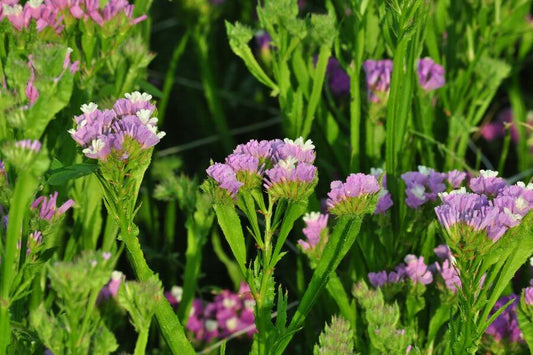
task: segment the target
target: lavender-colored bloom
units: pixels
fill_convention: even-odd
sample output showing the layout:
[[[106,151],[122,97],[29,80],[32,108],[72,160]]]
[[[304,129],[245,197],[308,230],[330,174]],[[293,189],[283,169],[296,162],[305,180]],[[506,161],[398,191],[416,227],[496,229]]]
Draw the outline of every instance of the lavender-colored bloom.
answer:
[[[472,178],[469,183],[469,186],[473,192],[480,194],[492,195],[493,196],[497,194],[503,187],[507,185],[504,179],[497,177],[498,173],[499,172],[487,170],[480,170],[480,177]]]
[[[277,197],[292,199],[297,199],[307,193],[316,179],[316,167],[310,164],[298,162],[298,160],[292,157],[290,157],[285,160],[279,160],[273,168],[266,171],[265,173],[267,177],[266,181],[264,185],[269,193]]]
[[[447,180],[450,185],[455,189],[459,188],[466,177],[466,173],[456,170],[452,170],[447,173]]]
[[[343,68],[341,66],[337,59],[330,57],[328,61],[326,72],[326,77],[330,90],[334,95],[339,96],[344,96],[349,94],[350,90],[350,78]]]
[[[372,272],[368,273],[368,278],[371,284],[376,288],[378,288],[385,284],[388,280],[387,273],[386,271],[381,271],[376,273]]]
[[[390,194],[386,188],[386,175],[382,169],[378,168],[371,168],[371,172],[370,174],[374,176],[378,179],[382,178],[381,182],[383,187],[380,193],[380,196],[374,214],[383,214],[394,205]]]
[[[510,295],[501,297],[497,302],[489,315],[489,317],[510,301],[513,300],[515,301],[505,309],[489,326],[486,331],[486,334],[493,336],[496,341],[500,341],[506,337],[511,342],[523,342],[523,336],[518,323],[517,314],[517,310],[518,296],[514,294]]]
[[[220,163],[216,163],[208,167],[206,171],[208,175],[212,178],[219,184],[220,188],[224,189],[228,191],[232,197],[235,197],[243,183],[239,182],[236,177],[235,173],[229,165]]]
[[[290,158],[295,158],[298,162],[312,164],[315,159],[315,153],[314,149],[315,147],[312,141],[309,139],[305,141],[301,136],[295,140],[293,140],[286,138],[282,142],[278,140],[271,143],[274,151],[274,156],[279,160],[286,160]]]
[[[57,191],[48,197],[42,196],[36,199],[31,205],[31,209],[37,209],[40,205],[39,215],[40,219],[51,221],[55,217],[59,216],[65,213],[68,209],[74,205],[74,201],[71,199],[68,200],[58,208],[56,205],[58,195]]]
[[[402,263],[400,263],[400,264],[396,266],[395,271],[390,272],[388,276],[388,283],[397,283],[405,279],[406,273],[406,266]]]
[[[439,259],[450,259],[452,256],[451,251],[448,245],[444,244],[442,244],[433,249],[433,250]]]
[[[392,68],[393,70],[393,64],[392,60],[384,59],[386,60],[368,60],[364,62],[363,69],[365,70],[367,87],[369,95],[369,100],[376,103],[380,101],[380,96],[388,95],[390,89]]]
[[[259,173],[260,171],[259,163],[259,159],[253,156],[245,154],[234,154],[229,155],[226,159],[226,165],[230,166],[235,173],[241,171],[253,173]]]
[[[299,240],[298,243],[304,250],[307,250],[315,248],[321,240],[321,236],[323,231],[327,228],[328,216],[327,214],[321,214],[317,212],[312,212],[304,215],[303,219],[307,226],[303,228],[303,232],[307,240]]]
[[[30,104],[33,105],[39,97],[39,93],[37,89],[34,84],[34,74],[27,83],[25,91],[26,96]]]
[[[273,159],[272,141],[264,140],[259,141],[255,140],[251,140],[245,144],[240,144],[234,149],[233,154],[244,154],[249,155],[258,159],[261,161],[269,160]]]
[[[115,152],[118,159],[125,160],[131,155],[133,148],[129,144],[125,151],[124,139],[128,138],[136,143],[141,150],[149,149],[158,143],[165,136],[165,132],[158,132],[157,125],[158,119],[152,116],[155,108],[150,102],[151,96],[140,92],[134,92],[126,95],[126,99],[119,99],[115,104],[112,110],[99,110],[97,105],[93,103],[86,104],[81,106],[82,115],[74,117],[76,128],[69,131],[73,139],[84,148],[83,152],[88,158],[97,159],[105,162],[111,153]]]
[[[414,255],[410,254],[405,257],[405,261],[406,265],[405,270],[407,277],[413,281],[413,283],[421,283],[425,285],[430,284],[433,280],[433,276],[429,270],[428,270],[427,266],[424,262],[424,258],[422,255],[418,258]]]
[[[342,204],[348,204],[345,206],[349,209],[344,212],[347,212],[357,206],[347,206],[354,203],[359,204],[355,202],[355,198],[360,198],[379,193],[381,189],[377,180],[374,176],[359,173],[357,174],[351,174],[347,177],[346,182],[336,181],[331,182],[331,189],[328,195],[327,205],[331,211],[338,210],[338,212],[342,212],[342,211],[337,208]]]
[[[453,292],[456,292],[458,288],[461,288],[461,282],[460,278],[456,269],[452,264],[448,258],[441,265],[436,262],[436,269],[438,270],[445,282],[446,287]]]
[[[419,83],[422,88],[427,91],[435,90],[445,85],[444,69],[441,65],[437,64],[430,58],[424,58],[418,60],[418,71]]]
[[[406,185],[406,204],[412,208],[417,208],[423,205],[429,201],[435,200],[438,194],[445,191],[446,189],[444,182],[446,178],[446,174],[437,172],[430,168],[419,166],[417,171],[413,171],[407,172],[401,175]]]
[[[15,147],[22,148],[22,149],[31,151],[37,154],[40,150],[42,145],[41,144],[38,140],[32,140],[26,139],[28,140],[23,140],[15,142]]]

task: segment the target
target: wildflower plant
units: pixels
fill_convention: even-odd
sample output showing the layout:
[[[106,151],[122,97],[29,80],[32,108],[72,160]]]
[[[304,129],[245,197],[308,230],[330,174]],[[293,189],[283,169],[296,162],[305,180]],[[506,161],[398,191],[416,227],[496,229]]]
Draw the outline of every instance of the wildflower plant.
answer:
[[[139,230],[133,220],[137,211],[136,205],[141,183],[150,162],[153,148],[166,133],[158,131],[154,105],[150,101],[152,96],[145,93],[134,92],[116,101],[112,109],[101,110],[93,103],[81,105],[82,115],[74,117],[75,127],[68,132],[82,148],[82,152],[87,158],[96,160],[98,165],[97,175],[104,193],[104,202],[109,213],[120,229],[119,239],[125,244],[133,268],[140,281],[149,281],[155,277],[152,271],[147,264],[138,239]],[[185,337],[183,329],[171,308],[162,295],[156,300],[155,313],[168,346],[176,352],[178,348],[192,353],[192,347]]]
[[[317,250],[315,260],[316,266],[310,283],[295,314],[288,324],[286,315],[287,299],[279,287],[276,298],[274,272],[276,266],[284,255],[283,246],[295,223],[307,210],[308,200],[318,178],[314,163],[315,157],[314,146],[311,141],[299,138],[295,140],[250,141],[237,147],[224,164],[214,163],[207,170],[208,177],[202,188],[212,196],[218,222],[230,247],[244,278],[250,286],[250,291],[255,301],[255,316],[258,333],[254,337],[253,351],[260,354],[283,351],[295,331],[300,327],[311,310],[318,294],[328,283],[329,278],[353,244],[360,228],[364,215],[374,212],[380,191],[380,185],[374,176],[359,174],[351,174],[345,183],[338,181],[332,183],[328,202],[329,210],[339,218],[326,242],[316,240],[326,236],[317,229],[303,247],[320,245],[323,250]],[[257,255],[254,260],[250,255],[237,208],[242,211],[249,224],[249,231],[257,248]],[[275,305],[281,317],[273,325],[270,316]],[[309,223],[315,222],[315,217],[306,217]],[[265,227],[261,233],[260,220]]]

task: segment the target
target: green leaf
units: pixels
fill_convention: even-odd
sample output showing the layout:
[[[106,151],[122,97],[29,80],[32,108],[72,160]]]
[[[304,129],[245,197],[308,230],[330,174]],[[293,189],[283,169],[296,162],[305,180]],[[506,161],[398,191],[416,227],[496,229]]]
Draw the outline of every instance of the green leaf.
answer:
[[[240,219],[234,207],[234,206],[215,204],[214,209],[220,226],[226,239],[239,266],[243,275],[246,275],[246,249],[244,236]]]
[[[275,265],[280,252],[290,232],[293,228],[295,222],[307,211],[308,201],[304,200],[305,201],[288,201],[288,205],[283,218],[273,254],[273,265]]]
[[[66,184],[69,180],[79,178],[90,174],[94,172],[98,169],[98,164],[87,164],[83,163],[81,164],[77,164],[66,167],[62,167],[52,170],[48,179],[48,184],[53,186],[62,185]]]

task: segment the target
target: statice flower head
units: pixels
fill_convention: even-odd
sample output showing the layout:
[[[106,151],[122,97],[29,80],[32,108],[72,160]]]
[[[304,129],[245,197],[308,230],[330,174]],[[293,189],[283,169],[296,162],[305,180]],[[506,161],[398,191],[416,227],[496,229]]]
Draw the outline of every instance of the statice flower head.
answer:
[[[513,299],[513,303],[509,306],[490,324],[485,333],[492,336],[498,343],[504,339],[505,339],[512,343],[521,342],[523,341],[523,336],[519,326],[517,315],[517,310],[518,296],[512,293],[511,295],[502,297],[498,300],[490,313],[489,317],[506,304]]]
[[[466,178],[466,172],[464,172],[456,170],[452,170],[452,171],[447,172],[447,180],[450,185],[453,189],[458,189]]]
[[[281,198],[295,201],[307,198],[316,184],[317,176],[317,170],[315,166],[309,163],[304,162],[300,162],[295,158],[290,155],[287,159],[278,161],[273,167],[265,172],[266,176],[264,185],[269,195],[275,198]]]
[[[444,76],[445,72],[443,67],[435,62],[430,58],[424,58],[418,60],[418,71],[419,83],[422,88],[426,91],[432,91],[444,86],[445,82],[445,78]]]
[[[489,196],[493,196],[497,195],[501,188],[507,185],[506,181],[502,178],[498,177],[498,172],[489,170],[480,170],[480,176],[470,179],[469,186],[472,191],[479,194],[484,194]]]
[[[410,254],[405,257],[404,261],[406,264],[405,271],[408,278],[412,280],[413,283],[420,283],[424,285],[430,284],[433,280],[433,276],[424,262],[424,256],[417,257],[414,255]]]
[[[71,199],[68,200],[59,207],[57,207],[57,201],[58,193],[57,191],[48,197],[44,196],[38,197],[31,205],[31,209],[34,210],[39,209],[39,217],[41,220],[52,221],[52,219],[60,217],[62,215],[70,208],[74,205],[74,201]]]
[[[388,282],[388,278],[387,273],[386,271],[382,271],[378,272],[372,272],[368,273],[368,278],[371,284],[376,288],[378,288],[384,285]]]
[[[311,212],[304,215],[303,219],[306,225],[303,229],[303,233],[307,239],[305,240],[300,239],[298,243],[304,252],[308,253],[312,253],[316,250],[320,254],[324,246],[327,241],[327,224],[329,215],[316,212]]]
[[[367,213],[374,213],[381,188],[375,176],[358,173],[356,174],[350,174],[347,178],[345,184],[341,181],[333,181],[330,185],[331,189],[328,195],[327,205],[330,212],[339,215],[361,215]]]
[[[366,80],[369,98],[369,100],[376,103],[387,100],[390,88],[393,65],[392,60],[387,59],[383,60],[366,60],[363,65],[366,75]]]
[[[251,155],[245,154],[239,154],[233,153],[226,158],[226,165],[230,166],[235,173],[237,180],[243,183],[244,186],[254,188],[261,186],[262,177],[262,173],[263,167],[261,166],[258,158]]]
[[[81,106],[82,115],[74,117],[75,128],[68,131],[72,137],[83,149],[83,153],[89,158],[98,160],[105,163],[110,159],[126,163],[130,162],[144,164],[151,154],[151,149],[165,136],[165,132],[157,131],[157,118],[153,116],[155,108],[150,102],[151,96],[143,93],[136,92],[126,95],[126,99],[119,99],[111,110],[100,110],[96,104],[90,103]]]
[[[406,185],[406,199],[405,201],[408,206],[416,209],[428,202],[436,200],[439,193],[446,191],[445,181],[447,176],[443,173],[436,172],[432,169],[424,166],[419,166],[417,171],[413,171],[407,172],[401,175]]]
[[[524,294],[524,300],[525,304],[529,306],[533,306],[533,286],[529,286],[523,290]]]

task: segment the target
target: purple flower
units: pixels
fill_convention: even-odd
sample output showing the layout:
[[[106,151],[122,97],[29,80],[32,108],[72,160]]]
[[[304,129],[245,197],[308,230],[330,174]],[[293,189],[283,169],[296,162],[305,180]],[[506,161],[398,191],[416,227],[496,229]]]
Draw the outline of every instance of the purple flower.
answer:
[[[234,154],[229,155],[226,159],[226,165],[230,166],[235,173],[237,173],[240,171],[254,173],[260,173],[259,159],[253,156],[246,154]]]
[[[449,246],[445,244],[442,244],[433,249],[433,250],[439,259],[450,259],[452,255]]]
[[[393,67],[393,63],[392,60],[386,59],[384,60],[368,60],[364,62],[363,69],[365,70],[367,87],[369,95],[369,100],[373,102],[380,102],[382,98],[388,97],[391,81],[391,75]]]
[[[98,296],[97,303],[107,299],[116,297],[117,296],[120,285],[125,278],[124,274],[119,271],[113,271],[111,275],[111,279],[100,291]]]
[[[237,180],[235,173],[229,165],[219,163],[215,163],[206,170],[207,174],[217,182],[220,188],[228,191],[230,195],[234,198],[243,184]]]
[[[315,159],[315,153],[314,149],[315,147],[312,141],[309,139],[305,141],[301,136],[295,140],[293,140],[286,138],[282,141],[278,140],[272,142],[272,147],[274,151],[274,157],[278,160],[286,160],[290,158],[295,158],[298,162],[312,164]]]
[[[519,326],[516,312],[517,312],[518,295],[512,294],[508,296],[504,296],[499,299],[490,313],[489,317],[510,301],[513,300],[515,301],[503,311],[489,326],[486,331],[486,334],[493,336],[496,341],[500,341],[505,338],[512,342],[523,342],[523,336]]]
[[[304,215],[303,219],[306,224],[306,227],[304,227],[303,232],[308,241],[306,241],[300,239],[297,243],[305,250],[313,249],[320,243],[323,232],[327,228],[328,216],[327,214],[321,214],[317,212],[312,212]]]
[[[444,86],[445,82],[444,73],[445,73],[444,69],[441,65],[437,64],[430,58],[424,58],[418,60],[418,71],[419,83],[422,88],[427,91],[432,91]]]
[[[37,153],[40,151],[41,147],[41,143],[37,140],[32,140],[26,139],[28,140],[23,140],[15,142],[15,147],[17,147],[26,150],[32,151],[33,153]]]
[[[339,96],[344,96],[349,94],[350,90],[350,78],[343,68],[341,66],[337,59],[330,57],[328,61],[326,72],[326,77],[330,90],[334,95]]]
[[[388,283],[397,283],[405,279],[406,273],[406,266],[402,263],[400,263],[400,264],[396,266],[395,271],[390,272],[388,276]]]
[[[386,188],[386,176],[383,169],[377,168],[371,168],[371,175],[375,176],[379,180],[382,176],[382,189],[380,193],[378,202],[374,214],[383,214],[394,205],[390,194]]]
[[[385,284],[388,280],[387,273],[386,271],[381,271],[376,273],[372,272],[368,273],[368,278],[371,284],[376,288],[378,288]]]
[[[483,194],[495,196],[503,187],[507,185],[506,181],[504,179],[497,177],[498,173],[499,172],[487,170],[480,170],[480,177],[472,178],[469,183],[469,186],[474,193]]]
[[[374,176],[359,173],[357,174],[350,174],[347,178],[345,183],[338,181],[331,182],[331,189],[328,195],[327,203],[329,210],[336,214],[356,214],[365,213],[368,207],[367,198],[377,194],[381,191],[381,189],[377,180]],[[372,211],[373,213],[375,210],[375,206]]]
[[[249,155],[258,159],[262,162],[266,160],[273,160],[273,154],[272,141],[264,140],[259,141],[255,140],[251,140],[245,144],[240,144],[234,149],[233,154],[244,154]]]
[[[114,105],[112,110],[99,110],[97,105],[93,103],[85,104],[81,106],[82,115],[74,117],[76,128],[69,131],[73,139],[84,148],[83,152],[88,158],[101,160],[105,162],[112,153],[120,160],[127,160],[135,151],[149,149],[158,143],[165,136],[165,132],[158,132],[157,126],[158,118],[152,117],[155,107],[149,102],[151,95],[134,92],[126,95],[126,99],[119,99]],[[135,142],[135,147],[130,144],[124,144],[125,140]]]
[[[455,189],[459,188],[466,177],[466,173],[456,170],[452,170],[447,173],[447,180],[450,185]]]
[[[272,196],[279,198],[284,198],[294,200],[298,200],[299,198],[308,196],[315,182],[317,169],[316,167],[308,163],[300,162],[295,158],[290,156],[285,160],[281,160],[276,163],[273,168],[266,171],[265,173],[267,177],[266,181],[264,185],[268,192]]]
[[[445,282],[446,287],[453,292],[456,292],[458,288],[461,288],[461,281],[459,277],[458,272],[449,259],[446,259],[442,264],[436,263],[436,269],[438,270]]]
[[[418,258],[414,255],[410,254],[405,257],[405,261],[406,265],[405,270],[407,277],[413,281],[413,283],[421,283],[425,285],[430,284],[433,280],[433,276],[429,270],[428,270],[427,266],[424,262],[424,258],[422,255]]]
[[[74,201],[71,199],[68,200],[58,208],[56,205],[58,195],[57,191],[48,197],[42,196],[36,199],[31,205],[31,209],[37,209],[40,205],[39,215],[40,219],[50,221],[55,217],[57,217],[65,213],[68,209],[74,205]]]
[[[408,206],[412,208],[417,208],[423,205],[429,201],[434,201],[439,193],[444,192],[446,189],[444,182],[446,178],[446,174],[437,172],[430,168],[419,166],[417,171],[413,171],[407,172],[401,175],[406,185],[406,199],[405,201]]]

